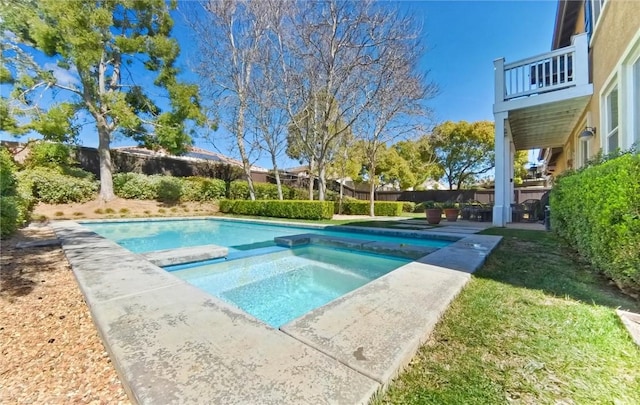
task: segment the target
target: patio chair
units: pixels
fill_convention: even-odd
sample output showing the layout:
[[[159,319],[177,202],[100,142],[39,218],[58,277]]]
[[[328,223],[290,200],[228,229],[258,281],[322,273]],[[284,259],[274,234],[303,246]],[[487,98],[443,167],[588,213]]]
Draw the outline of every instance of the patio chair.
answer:
[[[537,222],[540,214],[541,207],[540,200],[536,199],[529,199],[517,204],[512,204],[512,222]]]

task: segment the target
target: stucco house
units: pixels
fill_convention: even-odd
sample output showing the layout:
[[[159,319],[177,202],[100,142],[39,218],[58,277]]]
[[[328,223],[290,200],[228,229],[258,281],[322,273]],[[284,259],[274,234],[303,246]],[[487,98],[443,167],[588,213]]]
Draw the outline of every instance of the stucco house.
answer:
[[[522,60],[508,63],[502,58],[495,60],[495,99],[494,104],[496,165],[495,170],[495,201],[492,224],[502,227],[511,220],[511,204],[513,200],[513,158],[516,150],[540,149],[545,162],[545,172],[554,175],[567,169],[580,167],[600,150],[605,154],[618,149],[628,149],[634,144],[640,144],[640,0],[558,0],[551,51]]]

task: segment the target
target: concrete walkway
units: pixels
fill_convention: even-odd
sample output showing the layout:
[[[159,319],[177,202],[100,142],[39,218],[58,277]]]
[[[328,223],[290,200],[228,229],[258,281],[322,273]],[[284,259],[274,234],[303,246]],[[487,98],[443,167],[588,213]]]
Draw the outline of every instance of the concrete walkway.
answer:
[[[277,329],[272,328],[235,307],[194,287],[155,265],[142,255],[135,254],[71,221],[60,221],[52,224],[77,279],[98,330],[128,393],[133,402],[146,404],[169,403],[286,404],[364,404],[407,364],[422,343],[427,339],[442,313],[499,242],[501,237],[439,231],[433,235],[440,238],[457,237],[457,241],[398,269]]]

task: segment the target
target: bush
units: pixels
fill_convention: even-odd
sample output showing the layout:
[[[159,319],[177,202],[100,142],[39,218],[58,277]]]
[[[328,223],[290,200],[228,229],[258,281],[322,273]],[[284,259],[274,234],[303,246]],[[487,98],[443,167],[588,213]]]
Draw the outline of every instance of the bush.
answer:
[[[24,189],[26,193],[30,192],[37,201],[53,204],[61,204],[75,202],[82,202],[90,200],[94,198],[99,186],[96,181],[68,176],[53,168],[37,168],[25,170],[19,173],[19,182],[25,182]]]
[[[182,179],[174,177],[168,176],[164,176],[157,180],[157,199],[162,202],[169,203],[176,203],[181,200],[182,192]]]
[[[148,176],[143,174],[133,173],[118,173],[113,176],[114,193],[121,198],[130,199],[153,200],[158,198],[158,189],[159,183],[157,178],[162,176]]]
[[[15,175],[16,170],[16,166],[12,156],[6,148],[2,147],[0,150],[0,196],[7,196],[14,195],[16,190],[17,182]]]
[[[71,155],[71,150],[69,146],[65,144],[42,141],[40,141],[29,145],[29,154],[25,162],[25,166],[28,168],[44,167],[63,168],[69,167],[75,164],[74,160]]]
[[[412,213],[415,211],[416,205],[414,202],[410,202],[406,201],[404,202],[402,202],[402,210],[403,212]]]
[[[4,238],[11,235],[19,227],[18,219],[19,215],[17,198],[13,196],[0,196],[0,237]]]
[[[24,225],[29,218],[33,205],[33,197],[32,199],[30,188],[22,185],[16,173],[17,168],[10,153],[4,148],[0,148],[0,237],[4,238],[11,235],[18,227]]]
[[[342,207],[343,214],[348,215],[369,215],[370,211],[370,202],[361,200],[344,200]],[[403,203],[399,202],[374,202],[374,214],[377,216],[402,216]],[[338,209],[338,202],[335,205],[335,213]]]
[[[558,178],[550,195],[551,217],[552,229],[597,268],[623,288],[631,288],[640,291],[640,223],[640,154],[627,154],[598,165],[587,167],[577,172],[568,173]]]
[[[250,198],[248,183],[245,181],[240,180],[236,180],[231,182],[229,188],[228,197],[229,199],[246,200]]]
[[[258,200],[254,201],[246,200],[222,200],[219,205],[220,211],[226,213],[245,215],[262,216],[284,218],[307,219],[331,219],[333,215],[333,202],[327,201],[309,201],[287,200],[282,201],[278,200]]]
[[[199,202],[218,200],[225,197],[226,191],[226,185],[223,180],[200,177],[189,177],[183,179],[182,196],[182,201],[201,201]]]

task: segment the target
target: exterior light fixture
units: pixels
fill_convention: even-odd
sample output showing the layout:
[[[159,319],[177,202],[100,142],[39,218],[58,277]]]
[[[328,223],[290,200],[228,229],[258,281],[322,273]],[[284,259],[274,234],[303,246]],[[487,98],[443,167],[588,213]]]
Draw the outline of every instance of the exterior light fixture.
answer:
[[[580,134],[578,138],[582,141],[587,141],[593,138],[596,132],[596,127],[591,127],[587,126]]]

